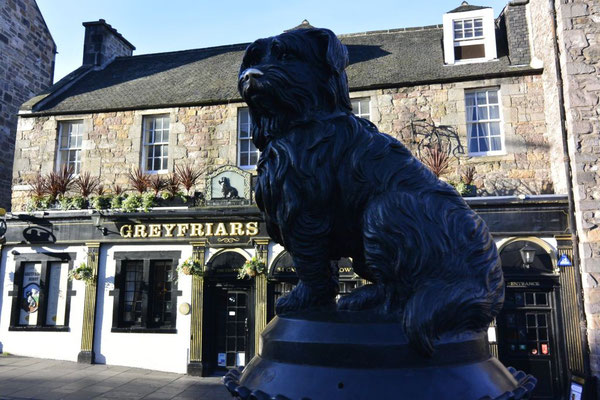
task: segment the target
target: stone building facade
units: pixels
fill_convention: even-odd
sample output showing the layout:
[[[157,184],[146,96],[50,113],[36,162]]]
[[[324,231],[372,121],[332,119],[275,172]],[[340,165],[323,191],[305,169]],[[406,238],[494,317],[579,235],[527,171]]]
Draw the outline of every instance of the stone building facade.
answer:
[[[550,19],[554,24],[551,28],[555,33],[557,44],[552,54],[558,62],[556,66],[563,105],[562,111],[570,171],[577,228],[578,246],[584,285],[584,293],[588,323],[588,336],[592,350],[591,365],[595,374],[600,375],[600,295],[598,284],[600,277],[600,83],[600,4],[596,1],[556,1]]]
[[[85,23],[84,64],[49,91],[23,104],[18,124],[13,179],[13,209],[1,272],[8,276],[40,260],[34,254],[46,250],[61,254],[71,265],[84,259],[94,265],[102,284],[85,291],[86,299],[73,297],[73,338],[82,332],[81,349],[71,343],[68,357],[95,362],[111,362],[124,335],[134,344],[139,337],[148,345],[159,346],[167,341],[179,349],[169,360],[169,370],[187,372],[205,374],[217,367],[218,344],[206,341],[219,334],[205,329],[218,320],[205,320],[223,290],[251,295],[253,325],[245,355],[252,356],[276,298],[294,285],[285,251],[266,236],[257,208],[250,203],[232,203],[127,214],[118,210],[44,211],[26,212],[38,174],[47,175],[66,163],[100,178],[106,188],[116,184],[129,188],[128,172],[137,167],[151,174],[169,174],[185,164],[204,174],[193,190],[209,194],[219,174],[238,172],[249,183],[256,163],[242,161],[251,152],[247,135],[248,113],[236,89],[237,70],[246,44],[132,57],[133,46],[103,20]],[[535,327],[553,337],[516,345],[509,340],[508,316],[503,314],[489,332],[494,353],[522,368],[535,364],[543,386],[535,398],[554,398],[568,394],[571,375],[588,378],[599,374],[600,330],[598,303],[600,272],[598,165],[598,6],[591,0],[549,3],[542,0],[514,0],[494,19],[489,8],[464,4],[444,15],[444,25],[342,35],[341,39],[349,51],[348,76],[355,114],[370,119],[381,130],[399,139],[419,157],[425,158],[423,145],[439,139],[450,155],[450,166],[441,178],[456,183],[469,167],[475,170],[476,197],[468,200],[489,224],[500,251],[505,271],[509,312],[524,316],[534,312],[553,321],[550,333],[547,324]],[[180,282],[180,305],[191,304],[191,317],[178,316],[175,338],[151,334],[164,332],[139,329],[126,332],[118,324],[118,275],[128,253],[137,258],[163,247],[171,260],[190,256],[202,261],[207,276]],[[251,283],[237,281],[226,264],[238,256],[261,255],[267,262],[269,282],[263,277]],[[190,235],[188,226],[241,226],[241,220],[257,223],[257,236],[227,237]],[[36,329],[7,319],[11,310],[7,300],[0,318],[0,330],[10,335],[6,343],[19,349],[20,332]],[[525,244],[536,247],[536,266],[526,271],[518,253]],[[96,298],[104,309],[102,326],[95,326],[93,315]],[[516,301],[530,295],[541,301],[524,306]],[[166,229],[168,236],[147,236],[152,229]],[[347,276],[343,286],[350,289],[357,283]],[[64,143],[65,132],[72,136],[74,145]],[[107,339],[94,342],[92,332]]]
[[[56,46],[35,0],[26,0],[22,1],[8,0],[1,3],[0,10],[0,52],[2,56],[0,60],[0,207],[10,209],[11,199],[11,179],[13,168],[12,162],[14,155],[15,136],[17,127],[18,111],[22,103],[39,93],[51,85],[53,80]]]

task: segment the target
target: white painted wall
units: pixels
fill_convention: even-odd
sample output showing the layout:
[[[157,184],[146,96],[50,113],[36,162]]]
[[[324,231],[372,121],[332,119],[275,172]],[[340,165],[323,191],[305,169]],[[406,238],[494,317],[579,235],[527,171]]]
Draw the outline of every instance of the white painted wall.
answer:
[[[179,373],[185,373],[189,357],[191,314],[183,315],[179,312],[179,305],[185,302],[191,304],[191,276],[179,275],[178,290],[182,290],[182,295],[177,297],[177,303],[175,307],[177,313],[176,324],[177,333],[139,333],[111,332],[112,325],[114,297],[108,294],[110,290],[114,289],[114,280],[116,265],[114,258],[115,252],[128,252],[141,251],[145,252],[162,251],[181,251],[181,262],[192,256],[192,245],[158,245],[112,245],[102,246],[100,250],[100,256],[98,288],[98,297],[95,332],[94,349],[97,363],[135,367]]]
[[[83,282],[73,280],[71,289],[76,291],[76,295],[71,297],[69,323],[70,330],[66,332],[14,331],[9,331],[12,303],[13,298],[7,295],[13,290],[15,267],[15,260],[11,251],[15,250],[22,254],[45,252],[66,253],[77,253],[73,266],[75,267],[88,259],[83,246],[44,246],[28,248],[22,247],[6,246],[0,259],[0,288],[2,295],[0,299],[0,347],[2,351],[17,355],[53,359],[76,361],[80,350],[82,330],[85,287]]]

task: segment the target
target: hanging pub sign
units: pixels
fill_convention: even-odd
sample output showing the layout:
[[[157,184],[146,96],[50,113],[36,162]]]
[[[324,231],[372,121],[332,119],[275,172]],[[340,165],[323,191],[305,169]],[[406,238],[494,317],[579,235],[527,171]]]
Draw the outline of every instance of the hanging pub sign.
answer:
[[[252,201],[251,181],[252,175],[248,172],[241,169],[235,166],[229,165],[220,168],[208,175],[206,179],[205,192],[204,196],[208,206],[229,206],[250,205]]]

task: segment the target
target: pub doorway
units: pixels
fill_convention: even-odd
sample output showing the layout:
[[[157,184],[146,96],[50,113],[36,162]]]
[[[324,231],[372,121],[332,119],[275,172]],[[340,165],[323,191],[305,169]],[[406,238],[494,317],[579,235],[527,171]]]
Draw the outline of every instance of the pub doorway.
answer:
[[[562,327],[559,284],[559,277],[555,270],[552,255],[539,244],[524,240],[515,240],[503,247],[500,252],[506,283],[504,307],[496,319],[499,360],[504,364],[534,375],[538,381],[532,399],[552,399],[563,398],[565,389],[566,373],[565,367],[566,362]],[[526,247],[536,253],[532,263],[527,265],[522,261],[521,250]]]
[[[246,256],[234,251],[225,251],[215,256],[207,264],[207,272],[205,276],[205,287],[203,329],[203,357],[206,361],[208,375],[215,374],[220,375],[233,368],[244,367],[249,361],[254,351],[252,344],[254,339],[254,280],[237,278],[238,269],[246,262]]]

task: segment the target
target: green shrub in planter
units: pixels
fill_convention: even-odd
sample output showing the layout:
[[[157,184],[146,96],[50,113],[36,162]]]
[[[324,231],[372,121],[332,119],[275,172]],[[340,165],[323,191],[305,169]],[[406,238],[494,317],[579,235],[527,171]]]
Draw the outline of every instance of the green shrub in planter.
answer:
[[[82,209],[87,209],[87,201],[84,197],[80,196],[75,196],[70,199],[71,209],[81,210]]]
[[[150,192],[147,192],[142,195],[142,207],[145,212],[148,212],[150,208],[155,207],[156,205],[156,198],[155,194]]]
[[[120,209],[122,208],[123,198],[121,195],[114,195],[110,200],[110,208],[113,209]]]
[[[97,210],[103,210],[107,209],[111,207],[111,196],[105,195],[100,195],[93,198],[92,203],[92,207]]]
[[[139,194],[131,194],[124,199],[122,203],[122,207],[123,211],[128,212],[134,212],[138,210],[138,209],[142,207],[142,196]]]

